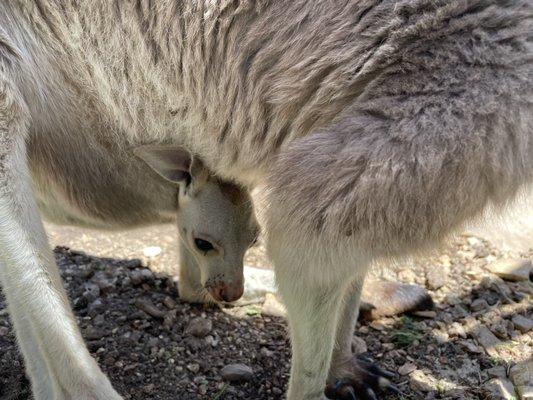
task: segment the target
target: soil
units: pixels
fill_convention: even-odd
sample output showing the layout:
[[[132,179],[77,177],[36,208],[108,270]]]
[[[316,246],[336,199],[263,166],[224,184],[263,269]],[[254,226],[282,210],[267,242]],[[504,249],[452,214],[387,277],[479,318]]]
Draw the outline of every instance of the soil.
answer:
[[[179,301],[174,278],[159,273],[153,274],[140,260],[101,258],[58,246],[55,255],[78,321],[89,349],[119,392],[127,399],[201,399],[220,400],[243,399],[282,399],[288,380],[290,364],[290,347],[285,319],[261,314],[261,307],[223,308],[189,304]],[[488,271],[487,265],[508,256],[477,237],[461,236],[437,255],[415,262],[410,262],[392,269],[377,269],[381,278],[419,284],[428,287],[436,305],[435,311],[421,315],[398,316],[358,324],[355,333],[357,346],[379,365],[397,374],[393,380],[406,399],[486,399],[495,398],[489,382],[496,375],[507,382],[510,371],[532,359],[533,333],[512,322],[517,315],[531,320],[533,312],[531,297],[533,290],[531,282],[506,282]],[[29,385],[25,377],[22,359],[17,349],[5,302],[0,293],[0,400],[31,399]],[[241,374],[239,383],[223,380],[224,367],[239,363],[253,371]],[[496,342],[489,345],[486,341],[487,332]],[[254,257],[262,258],[260,249],[254,252]],[[518,256],[532,258],[532,251]]]

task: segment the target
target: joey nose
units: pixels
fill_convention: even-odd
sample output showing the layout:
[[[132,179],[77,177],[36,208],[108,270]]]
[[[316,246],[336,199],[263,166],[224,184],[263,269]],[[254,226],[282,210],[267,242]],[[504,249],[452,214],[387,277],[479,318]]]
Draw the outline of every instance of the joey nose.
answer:
[[[210,293],[216,301],[228,302],[232,302],[238,300],[243,294],[244,288],[242,283],[240,282],[233,284],[227,284],[223,283],[208,289]]]

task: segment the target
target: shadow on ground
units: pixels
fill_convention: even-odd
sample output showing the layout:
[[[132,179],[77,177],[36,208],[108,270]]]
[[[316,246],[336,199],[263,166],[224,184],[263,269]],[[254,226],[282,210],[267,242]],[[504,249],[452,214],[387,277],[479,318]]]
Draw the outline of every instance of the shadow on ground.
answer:
[[[99,258],[57,247],[55,255],[78,320],[88,347],[120,393],[127,399],[187,400],[192,399],[226,400],[241,399],[282,399],[288,379],[290,354],[286,323],[283,319],[261,315],[255,307],[249,306],[236,317],[233,311],[179,302],[174,279],[154,275],[137,260],[120,260]],[[364,339],[367,355],[391,371],[403,371],[394,380],[407,399],[490,399],[484,385],[490,378],[489,369],[500,366],[511,368],[516,351],[522,358],[529,345],[516,338],[516,329],[506,322],[516,313],[529,314],[533,311],[527,296],[502,294],[497,286],[484,283],[473,287],[451,304],[438,303],[436,313],[429,318],[409,317],[388,318],[357,326],[356,334]],[[4,302],[0,295],[0,400],[31,399],[20,356],[17,350]],[[481,347],[478,336],[481,325],[497,330],[498,323],[504,325],[495,352]],[[222,367],[241,362],[252,369],[253,375],[243,374],[241,382],[226,383],[222,378]],[[472,298],[486,299],[487,307],[472,314],[470,307]]]

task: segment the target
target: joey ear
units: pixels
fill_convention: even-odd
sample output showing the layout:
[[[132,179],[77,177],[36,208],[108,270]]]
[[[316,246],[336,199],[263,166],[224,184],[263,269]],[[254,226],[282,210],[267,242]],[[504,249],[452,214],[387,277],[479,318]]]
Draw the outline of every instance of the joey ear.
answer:
[[[191,167],[193,163],[193,158],[190,152],[184,148],[179,146],[172,146],[144,145],[134,149],[133,153],[144,161],[157,173],[164,178],[174,183],[184,183],[188,184],[192,180],[191,175]]]

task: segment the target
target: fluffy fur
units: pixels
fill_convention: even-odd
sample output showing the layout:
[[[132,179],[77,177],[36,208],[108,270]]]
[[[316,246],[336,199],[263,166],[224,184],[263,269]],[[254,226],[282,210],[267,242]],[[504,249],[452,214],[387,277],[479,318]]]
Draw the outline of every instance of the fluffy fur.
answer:
[[[0,5],[0,249],[3,281],[11,310],[27,317],[14,322],[27,360],[37,399],[119,399],[82,346],[58,278],[38,215],[37,202],[48,204],[52,213],[68,215],[68,220],[101,223],[100,209],[110,207],[99,199],[102,185],[115,186],[111,167],[136,177],[148,173],[133,162],[132,148],[144,144],[180,144],[197,153],[218,176],[251,186],[265,181],[268,192],[267,223],[268,246],[289,313],[293,342],[293,365],[288,399],[320,399],[332,363],[346,352],[353,316],[368,263],[380,256],[397,257],[433,243],[492,202],[502,204],[533,178],[531,2],[525,0],[292,0],[227,0],[49,1],[8,1]],[[131,219],[146,220],[146,210],[166,210],[164,187],[152,180],[144,180],[152,189],[133,210]],[[125,185],[106,214],[124,222],[120,203],[135,195],[134,187]],[[93,160],[85,148],[103,148],[121,161]],[[66,322],[50,323],[58,309]],[[342,374],[331,370],[330,379],[343,378]],[[44,293],[41,300],[31,299],[34,292]],[[149,217],[156,221],[165,213],[157,212]]]

